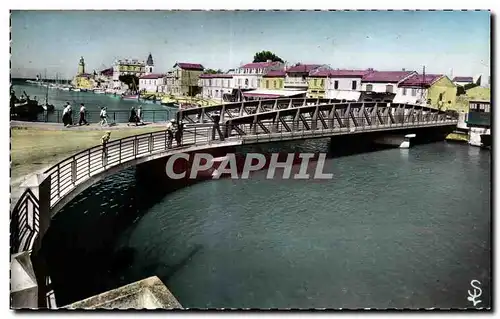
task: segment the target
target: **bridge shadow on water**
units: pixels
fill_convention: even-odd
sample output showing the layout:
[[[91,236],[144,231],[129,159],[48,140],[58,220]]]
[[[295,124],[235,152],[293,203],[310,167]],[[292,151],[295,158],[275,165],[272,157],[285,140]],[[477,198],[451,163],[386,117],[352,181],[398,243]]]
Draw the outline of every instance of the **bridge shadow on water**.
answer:
[[[155,205],[163,200],[167,194],[203,181],[203,179],[174,181],[165,179],[165,174],[157,174],[159,168],[164,170],[164,162],[157,161],[158,168],[151,169],[151,162],[144,170],[140,167],[125,170],[96,184],[79,195],[55,216],[43,241],[42,253],[46,259],[58,306],[62,306],[156,274],[165,283],[179,270],[183,268],[198,253],[203,250],[203,246],[198,244],[183,250],[182,256],[174,258],[167,265],[141,261],[142,267],[130,271],[131,266],[140,254],[136,249],[119,242],[120,238],[127,238],[133,231],[142,217]],[[304,141],[273,143],[222,150],[213,156],[220,156],[233,151],[239,153],[255,152],[267,154],[278,151],[282,153],[303,152],[321,152],[327,154],[327,159],[381,150],[386,148],[358,138],[350,138],[336,139],[319,139]],[[173,244],[174,238],[165,240],[164,245]]]

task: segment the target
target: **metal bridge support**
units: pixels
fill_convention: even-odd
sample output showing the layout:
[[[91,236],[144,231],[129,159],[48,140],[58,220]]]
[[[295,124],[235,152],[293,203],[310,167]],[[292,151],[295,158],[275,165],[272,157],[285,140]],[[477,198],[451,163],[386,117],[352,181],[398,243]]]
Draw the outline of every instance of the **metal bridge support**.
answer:
[[[253,121],[253,123],[251,125],[251,134],[256,135],[257,133],[257,129],[258,119],[257,115],[255,115]]]
[[[313,130],[317,130],[317,123],[318,119],[319,105],[317,105],[313,113],[312,117],[311,128],[309,129]]]
[[[334,129],[335,125],[334,124],[335,118],[335,114],[336,110],[335,105],[332,105],[332,107],[330,111],[329,110],[328,119],[328,126],[330,129]]]
[[[280,112],[277,112],[276,115],[273,120],[271,127],[271,132],[273,133],[277,133],[278,131],[278,124],[280,121]]]
[[[220,114],[220,121],[223,122],[224,122],[225,112],[225,105],[222,105],[222,108]]]
[[[274,111],[278,109],[278,102],[277,98],[274,102],[272,110]]]
[[[244,102],[241,102],[240,105],[239,112],[239,116],[243,116],[244,114]]]
[[[256,112],[257,114],[263,112],[262,107],[262,100],[259,100],[258,103],[257,108],[257,112]]]
[[[300,117],[300,109],[297,109],[292,125],[292,131],[298,131],[299,129],[298,125]]]
[[[345,112],[343,115],[343,123],[345,127],[349,128],[350,126],[351,107],[350,103],[349,103]]]

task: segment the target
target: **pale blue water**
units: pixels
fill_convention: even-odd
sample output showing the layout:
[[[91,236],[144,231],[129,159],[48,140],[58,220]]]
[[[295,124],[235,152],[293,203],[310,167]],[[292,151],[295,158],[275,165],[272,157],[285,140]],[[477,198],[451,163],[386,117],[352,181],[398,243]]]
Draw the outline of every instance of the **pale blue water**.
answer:
[[[472,305],[467,299],[471,279],[481,281],[483,306],[491,305],[491,208],[490,189],[491,157],[489,152],[465,145],[443,143],[416,146],[408,150],[392,149],[328,159],[325,170],[334,174],[334,179],[320,182],[305,181],[267,180],[264,172],[257,173],[249,180],[222,180],[202,182],[168,194],[154,187],[136,184],[133,168],[109,178],[79,196],[55,217],[44,243],[49,255],[49,262],[58,302],[64,304],[154,275],[158,276],[185,307],[316,308],[418,308],[441,307],[464,308]],[[295,145],[300,149],[328,150],[328,140],[318,140]]]

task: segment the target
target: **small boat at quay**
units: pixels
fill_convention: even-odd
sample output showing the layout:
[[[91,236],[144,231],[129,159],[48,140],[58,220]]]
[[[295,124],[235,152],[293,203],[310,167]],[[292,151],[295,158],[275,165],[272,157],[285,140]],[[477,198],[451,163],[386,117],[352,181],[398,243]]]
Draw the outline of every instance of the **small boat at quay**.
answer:
[[[100,89],[95,89],[94,88],[93,93],[98,94],[103,94],[106,92],[104,90]]]
[[[123,94],[122,99],[131,100],[137,100],[139,99],[139,95],[124,95]]]
[[[82,90],[79,88],[72,88],[71,91],[75,92],[79,92]]]

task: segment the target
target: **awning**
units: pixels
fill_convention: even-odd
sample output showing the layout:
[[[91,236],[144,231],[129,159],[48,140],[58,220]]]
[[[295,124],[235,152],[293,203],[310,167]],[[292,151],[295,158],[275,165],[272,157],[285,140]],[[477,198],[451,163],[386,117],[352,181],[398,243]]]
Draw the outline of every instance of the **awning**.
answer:
[[[361,95],[361,92],[357,91],[334,91],[331,95],[331,99],[343,100],[350,101],[358,101]]]

